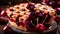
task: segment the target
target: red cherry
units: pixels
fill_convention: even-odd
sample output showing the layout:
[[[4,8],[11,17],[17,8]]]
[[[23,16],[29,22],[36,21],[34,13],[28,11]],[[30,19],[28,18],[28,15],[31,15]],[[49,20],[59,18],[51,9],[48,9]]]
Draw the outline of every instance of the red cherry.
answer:
[[[4,25],[7,24],[8,20],[7,22],[7,18],[6,20],[2,15],[0,18],[0,24]]]
[[[7,14],[5,10],[4,9],[1,13],[1,15],[5,17]]]
[[[11,28],[9,26],[5,26],[3,29],[3,31],[10,31],[11,33]]]
[[[48,0],[41,0],[42,2],[42,4],[47,4]]]
[[[35,6],[32,4],[28,3],[28,4],[26,8],[31,10],[34,9]]]
[[[5,31],[10,29],[10,27],[8,26],[6,26],[2,29]]]
[[[57,15],[60,15],[60,8],[58,7],[56,8],[55,8]]]
[[[58,25],[60,21],[60,14],[58,17],[57,15],[54,19],[57,23]]]
[[[58,6],[56,7],[60,7],[60,0],[56,0],[56,3],[54,3]]]
[[[45,31],[45,28],[43,24],[37,24],[36,27],[37,32],[40,32]]]
[[[3,28],[3,32],[6,34],[7,34],[10,33],[8,34],[12,33],[12,29],[8,26],[6,26]]]

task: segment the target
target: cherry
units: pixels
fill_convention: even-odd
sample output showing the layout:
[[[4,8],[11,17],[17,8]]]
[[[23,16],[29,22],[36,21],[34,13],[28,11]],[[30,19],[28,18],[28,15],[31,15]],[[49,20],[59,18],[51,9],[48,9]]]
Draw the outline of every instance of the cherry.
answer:
[[[54,9],[56,6],[56,0],[42,0],[42,4],[45,4],[53,7]]]
[[[45,26],[44,25],[39,23],[40,24],[37,24],[35,28],[37,32],[40,32],[45,31]]]
[[[4,27],[3,30],[4,34],[11,34],[12,32],[12,30],[8,25]]]
[[[7,16],[6,10],[3,10],[1,13],[1,15],[5,17],[6,16]]]
[[[55,8],[57,15],[60,15],[60,8],[58,7],[56,8]]]
[[[3,31],[6,31],[10,29],[10,27],[9,26],[5,26],[3,29]]]
[[[48,0],[41,0],[42,2],[40,3],[44,4],[47,4],[48,2]]]
[[[49,5],[53,6],[51,5],[53,5],[53,1],[49,1]]]
[[[38,23],[38,19],[37,18],[37,23],[36,28],[38,32],[41,32],[46,30],[44,25],[43,25],[45,22],[48,16],[49,15],[46,15],[41,25],[41,23]]]
[[[32,4],[28,3],[28,4],[26,8],[31,10],[34,9],[35,6]]]
[[[60,21],[60,17],[58,16],[57,15],[54,19],[57,23],[58,25]]]
[[[0,18],[0,24],[4,25],[7,24],[8,20],[2,16]]]
[[[31,27],[29,26],[31,29],[33,29],[34,26],[35,28],[35,32],[38,31],[36,32],[41,32],[46,30],[44,25],[42,24],[45,23],[46,18],[47,20],[48,15],[46,14],[44,19],[41,25],[41,23],[38,23],[39,22],[39,18],[37,17],[36,21],[37,20],[37,25],[33,24],[36,23],[32,21],[34,20],[31,20]],[[34,17],[34,19],[35,19],[35,18]],[[34,30],[32,30],[32,31],[33,31]]]
[[[57,7],[60,7],[60,0],[56,0],[56,3],[55,3]]]
[[[58,25],[60,21],[60,7],[56,7],[58,8],[55,8],[56,12],[56,15],[54,19],[57,23]]]

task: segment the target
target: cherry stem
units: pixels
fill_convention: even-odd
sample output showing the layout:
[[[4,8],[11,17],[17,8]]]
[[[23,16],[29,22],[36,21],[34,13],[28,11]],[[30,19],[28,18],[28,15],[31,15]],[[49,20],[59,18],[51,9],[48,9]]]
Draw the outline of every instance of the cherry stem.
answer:
[[[47,14],[45,18],[42,23],[43,24],[44,24],[48,16]]]
[[[45,18],[42,23],[43,25],[45,21],[46,20],[48,16],[47,14]],[[31,19],[31,23],[34,27],[35,26],[32,21]],[[38,17],[37,19],[37,25],[38,23]]]
[[[32,21],[31,19],[31,23],[34,27],[35,26]]]

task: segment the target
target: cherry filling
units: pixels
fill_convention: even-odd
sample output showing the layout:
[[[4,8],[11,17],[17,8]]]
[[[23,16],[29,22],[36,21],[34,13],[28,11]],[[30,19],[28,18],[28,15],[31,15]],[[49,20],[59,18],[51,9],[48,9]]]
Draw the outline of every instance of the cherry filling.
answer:
[[[30,10],[30,12],[35,12],[37,10]]]
[[[43,21],[45,16],[44,15],[42,11],[40,11],[38,15],[39,21],[39,23],[43,23],[41,22]]]
[[[12,18],[13,14],[12,15],[11,13],[10,18]]]
[[[14,9],[10,9],[10,11],[14,11]]]
[[[19,7],[15,7],[18,9],[19,9]]]
[[[19,22],[19,17],[22,17],[19,15],[16,19],[16,23],[18,26],[22,25],[24,27],[26,24],[22,22]]]
[[[22,11],[27,11],[24,9],[22,9]]]
[[[26,27],[26,23],[24,22],[25,23],[21,22],[19,23],[24,27]]]
[[[19,21],[20,14],[16,19],[16,23],[18,26],[21,25]]]
[[[13,22],[17,22],[15,23],[19,26],[22,25],[23,27],[26,26],[25,23],[21,22],[19,22],[18,18],[19,20],[19,16],[16,20],[16,21],[13,19],[9,17],[8,18],[9,20]]]
[[[31,22],[29,21],[31,21],[30,18],[27,18],[25,21],[27,29],[29,29],[29,26]]]
[[[16,21],[8,16],[8,20],[13,21],[11,22],[16,22]]]
[[[25,8],[32,10],[33,10],[35,6],[32,4],[28,3],[27,7]]]

